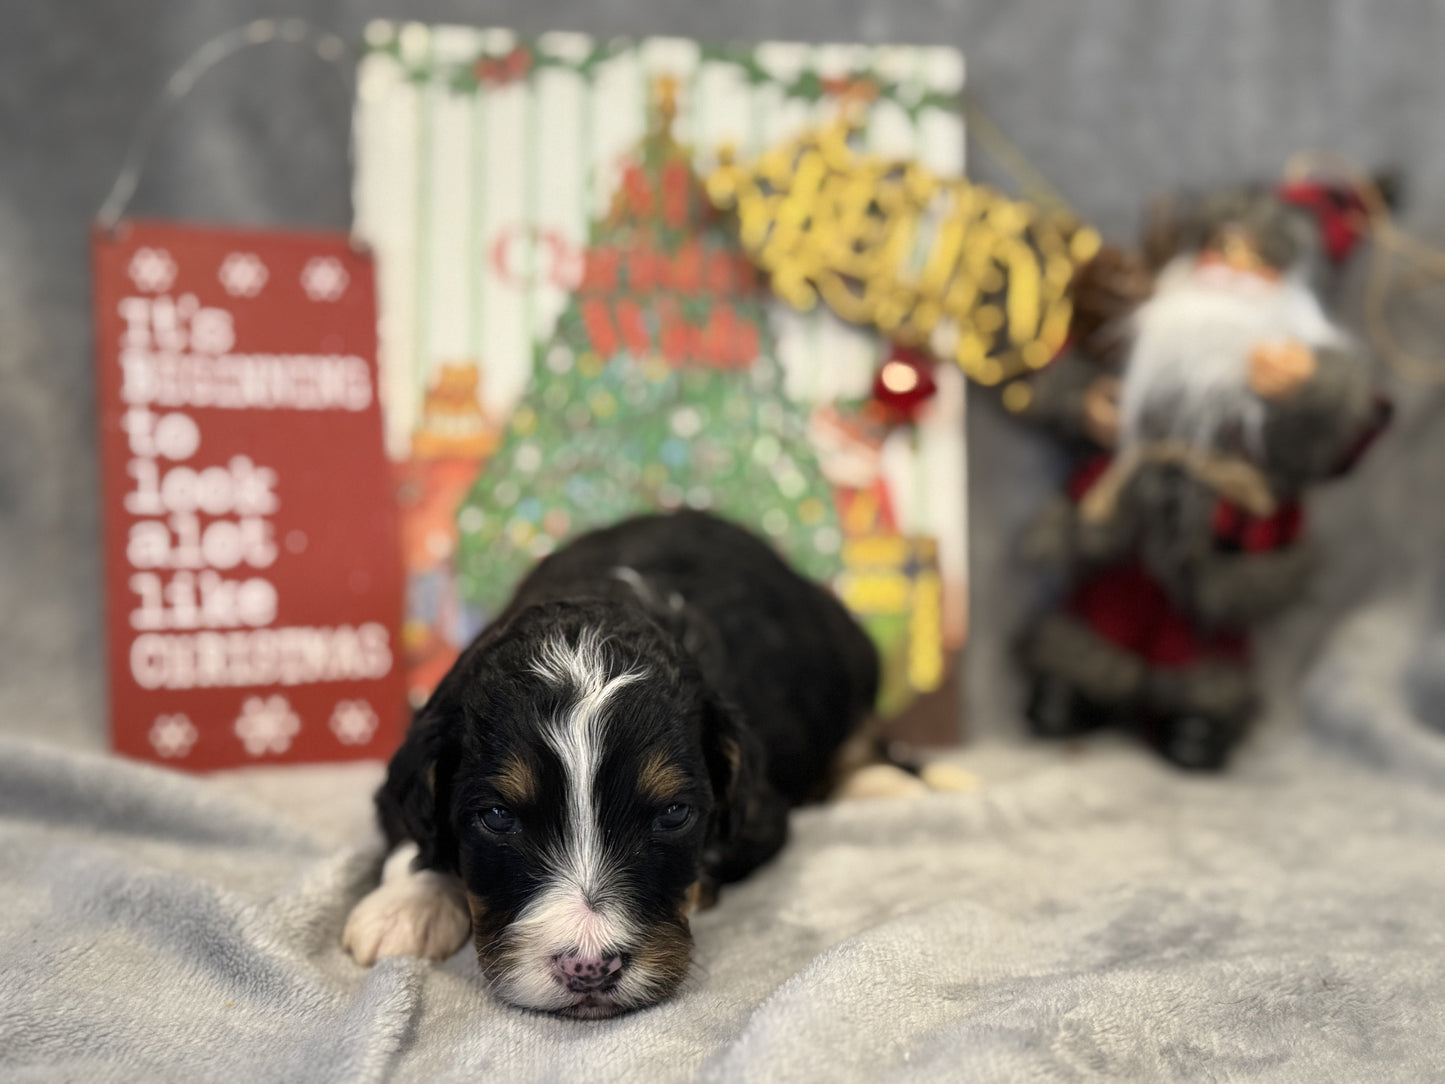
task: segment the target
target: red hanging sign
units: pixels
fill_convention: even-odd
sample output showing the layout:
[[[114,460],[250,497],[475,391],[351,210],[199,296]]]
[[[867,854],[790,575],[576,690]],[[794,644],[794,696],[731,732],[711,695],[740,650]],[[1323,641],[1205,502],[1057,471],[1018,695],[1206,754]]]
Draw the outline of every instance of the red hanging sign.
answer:
[[[94,236],[96,314],[112,743],[122,753],[190,769],[211,769],[261,762],[325,761],[390,755],[406,718],[398,628],[403,590],[396,516],[383,444],[376,358],[376,314],[372,260],[341,234],[257,231],[124,221]]]

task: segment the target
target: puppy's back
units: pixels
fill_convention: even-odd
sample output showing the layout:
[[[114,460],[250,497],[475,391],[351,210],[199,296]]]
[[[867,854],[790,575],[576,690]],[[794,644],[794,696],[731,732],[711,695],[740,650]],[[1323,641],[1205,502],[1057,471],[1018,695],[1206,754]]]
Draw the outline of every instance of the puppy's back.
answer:
[[[751,533],[716,516],[688,511],[668,515],[639,517],[584,536],[542,562],[518,588],[517,604],[618,588],[640,590],[654,599],[662,616],[684,616],[679,606],[702,619],[693,646],[711,682],[743,710],[767,752],[768,774],[775,788],[792,803],[806,799],[825,774],[833,753],[872,709],[879,683],[879,662],[872,642],[831,592],[793,572],[771,547]]]

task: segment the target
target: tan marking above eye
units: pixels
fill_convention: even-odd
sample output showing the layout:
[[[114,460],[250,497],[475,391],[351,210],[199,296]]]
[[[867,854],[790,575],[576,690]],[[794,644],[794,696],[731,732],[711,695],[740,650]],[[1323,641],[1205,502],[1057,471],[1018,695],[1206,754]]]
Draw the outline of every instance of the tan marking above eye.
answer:
[[[644,760],[638,776],[638,790],[643,796],[660,803],[673,798],[686,786],[687,777],[680,767],[671,761],[661,751],[654,751]]]
[[[537,779],[530,766],[517,755],[512,753],[503,761],[499,770],[492,778],[493,783],[504,800],[513,804],[523,804],[529,801],[535,796],[537,789]]]

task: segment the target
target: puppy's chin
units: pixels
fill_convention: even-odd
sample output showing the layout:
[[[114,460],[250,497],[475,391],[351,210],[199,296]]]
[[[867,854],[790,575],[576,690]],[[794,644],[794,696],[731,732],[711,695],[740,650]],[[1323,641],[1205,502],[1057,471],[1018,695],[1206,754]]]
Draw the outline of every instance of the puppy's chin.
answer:
[[[573,1019],[584,1020],[603,1019],[624,1013],[632,1010],[620,1006],[605,995],[584,995],[580,1000],[565,1008],[556,1011],[557,1015]]]
[[[620,950],[624,961],[619,979],[607,991],[571,991],[557,978],[553,960],[567,950],[535,927],[493,919],[475,896],[469,898],[474,918],[474,940],[481,972],[497,998],[518,1008],[551,1013],[575,1019],[600,1019],[651,1006],[673,995],[682,983],[689,969],[692,941],[688,920],[683,913],[643,928]]]

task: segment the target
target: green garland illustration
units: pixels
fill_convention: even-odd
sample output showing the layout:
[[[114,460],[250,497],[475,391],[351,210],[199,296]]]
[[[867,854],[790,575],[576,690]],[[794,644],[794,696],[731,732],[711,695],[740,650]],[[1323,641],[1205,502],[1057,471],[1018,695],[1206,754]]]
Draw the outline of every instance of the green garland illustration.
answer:
[[[567,70],[589,79],[601,65],[637,47],[635,41],[620,38],[594,41],[585,55],[572,60],[543,49],[537,39],[523,38],[505,53],[479,50],[473,58],[461,61],[441,61],[433,57],[411,58],[405,56],[396,35],[365,42],[367,51],[388,54],[402,67],[406,80],[418,84],[442,84],[458,94],[471,94],[480,87],[501,86],[527,78],[544,68]],[[736,65],[750,87],[775,86],[785,98],[814,104],[828,97],[889,101],[901,107],[915,123],[923,111],[933,109],[955,114],[960,110],[960,95],[928,88],[915,79],[891,79],[863,68],[831,77],[806,69],[791,78],[779,78],[759,61],[756,50],[742,46],[702,44],[699,50],[699,61]]]

